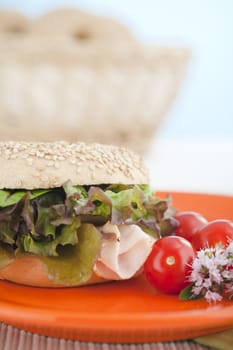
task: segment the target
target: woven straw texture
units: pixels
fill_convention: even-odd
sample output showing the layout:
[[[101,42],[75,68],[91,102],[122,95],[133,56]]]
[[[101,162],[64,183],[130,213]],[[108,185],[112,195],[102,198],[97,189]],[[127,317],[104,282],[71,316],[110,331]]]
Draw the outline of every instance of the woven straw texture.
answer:
[[[150,47],[137,43],[124,27],[101,17],[99,26],[77,19],[84,17],[79,13],[67,12],[62,26],[58,24],[63,12],[57,11],[28,24],[24,22],[24,28],[29,28],[24,34],[17,32],[17,25],[9,30],[6,24],[0,32],[0,140],[18,139],[47,141],[59,139],[89,141],[118,144],[142,151],[146,150],[152,137],[169,109],[182,81],[189,58],[189,52],[182,48],[170,48]],[[54,28],[48,28],[48,17],[50,25]],[[78,33],[76,28],[78,23]]]
[[[101,343],[83,342],[60,339],[42,336],[23,331],[8,325],[4,324],[0,324],[0,350],[207,350],[211,350],[211,348],[199,345],[191,341],[186,341],[174,342],[135,344],[113,344]]]

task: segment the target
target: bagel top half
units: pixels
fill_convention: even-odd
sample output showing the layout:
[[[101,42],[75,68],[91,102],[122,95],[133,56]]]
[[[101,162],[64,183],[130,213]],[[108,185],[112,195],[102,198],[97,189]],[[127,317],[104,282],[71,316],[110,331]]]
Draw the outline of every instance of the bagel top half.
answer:
[[[0,142],[0,189],[36,189],[53,188],[61,186],[68,180],[77,185],[114,184],[148,184],[149,180],[147,170],[140,156],[129,150],[120,147],[109,145],[79,143],[57,142],[38,142],[15,142]]]

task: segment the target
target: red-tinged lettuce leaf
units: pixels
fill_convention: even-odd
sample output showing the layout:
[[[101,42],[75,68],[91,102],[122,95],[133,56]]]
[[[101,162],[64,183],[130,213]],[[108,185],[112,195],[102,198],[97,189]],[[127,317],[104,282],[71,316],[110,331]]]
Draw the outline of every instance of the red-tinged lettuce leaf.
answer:
[[[106,192],[99,187],[97,187],[91,186],[88,192],[88,197],[90,202],[94,204],[95,207],[92,212],[92,215],[101,217],[100,216],[104,217],[108,220],[110,220],[112,209],[112,201],[109,197]]]
[[[35,231],[38,237],[50,237],[51,239],[55,239],[56,235],[56,227],[52,224],[49,216],[49,212],[50,208],[48,208],[38,207],[37,212],[37,218],[35,224]]]
[[[76,216],[81,216],[85,222],[87,217],[93,216],[94,221],[94,216],[98,216],[98,217],[102,216],[109,219],[110,218],[111,206],[112,205],[111,200],[100,187],[96,186],[90,186],[87,190],[82,186],[73,186],[69,184],[71,183],[66,183],[65,187],[65,191],[67,194],[66,202],[65,203],[67,208],[69,212]],[[106,219],[103,220],[106,221]]]
[[[0,222],[0,242],[6,243],[10,245],[14,245],[17,232],[12,229],[10,225],[10,222],[4,221],[2,222]]]
[[[160,233],[162,237],[171,235],[174,231],[174,229],[178,226],[178,222],[175,218],[171,217],[169,218],[162,219],[159,221]]]
[[[87,191],[86,190],[83,186],[74,186],[69,183],[71,182],[67,182],[64,186],[64,190],[66,194],[66,199],[65,204],[67,209],[65,210],[72,215],[77,215],[75,216],[83,215],[87,214],[95,209],[95,205],[89,200]]]
[[[45,194],[35,199],[30,200],[29,192],[25,195],[24,202],[24,206],[21,215],[25,226],[24,232],[27,231],[33,237],[38,240],[48,237],[55,239],[56,235],[56,229],[55,225],[51,221],[50,214],[50,210],[51,206],[56,205],[62,205],[63,201],[62,194],[57,191],[52,191]]]
[[[115,193],[115,192],[108,190],[106,191],[106,195],[110,198],[112,203],[111,208],[111,220],[112,224],[114,224],[118,225],[122,223],[131,216],[133,212],[132,201],[132,189],[127,189],[120,192]]]
[[[145,232],[151,236],[158,239],[159,238],[161,237],[161,230],[159,224],[153,219],[140,219],[134,222],[130,221],[126,221],[126,224],[131,224],[133,223],[137,225]]]
[[[24,203],[23,199],[22,198],[19,202],[11,206],[0,209],[0,242],[9,244],[13,246],[14,246],[18,231],[20,229],[21,225],[21,218],[20,220],[21,213],[23,209]]]
[[[30,235],[31,234],[22,235],[18,244],[21,248],[19,251],[21,252],[31,253],[42,256],[58,256],[58,247],[68,245],[76,245],[78,242],[78,229],[81,225],[80,219],[75,218],[71,225],[67,225],[62,228],[60,233],[53,237],[46,237],[51,239],[43,240],[37,240]]]
[[[34,191],[33,196],[31,191],[6,191],[12,195],[20,200],[16,203],[0,209],[0,242],[10,244],[14,249],[46,255],[55,255],[57,251],[57,247],[62,244],[71,245],[76,245],[72,225],[77,220],[81,223],[89,223],[99,227],[109,221],[113,224],[136,224],[141,227],[144,231],[155,237],[171,234],[176,226],[176,222],[173,217],[170,209],[169,200],[162,200],[155,197],[148,185],[130,185],[74,186],[67,182],[64,187],[58,188],[52,190]],[[63,239],[64,235],[64,231],[71,232],[71,239]],[[18,197],[15,195],[19,193]],[[23,196],[20,195],[24,192]]]
[[[129,224],[137,224],[146,232],[155,237],[170,235],[174,230],[177,225],[176,220],[172,218],[168,211],[169,211],[168,201],[155,197],[150,190],[148,186],[134,186],[116,193],[108,190],[105,193],[112,199],[112,212],[111,223],[118,224],[124,223]]]
[[[71,224],[73,220],[73,216],[71,212],[68,210],[66,205],[64,204],[56,204],[58,205],[54,205],[49,208],[49,215],[51,223],[56,227],[60,226],[61,225],[69,225]]]
[[[29,233],[34,236],[37,236],[35,229],[35,222],[36,218],[35,213],[35,209],[33,205],[31,203],[29,197],[29,192],[27,192],[24,197],[23,207],[22,211],[20,215],[22,223],[21,227],[22,231],[22,233]]]

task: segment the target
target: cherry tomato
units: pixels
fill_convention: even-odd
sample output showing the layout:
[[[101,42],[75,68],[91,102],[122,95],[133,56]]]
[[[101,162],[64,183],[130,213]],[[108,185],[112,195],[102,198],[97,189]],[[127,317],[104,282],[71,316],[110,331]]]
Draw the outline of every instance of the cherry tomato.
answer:
[[[178,222],[179,223],[178,227],[174,230],[175,235],[182,237],[190,241],[191,242],[193,237],[198,230],[203,226],[209,222],[199,213],[190,211],[188,212],[181,212],[177,214],[176,214],[175,218]]]
[[[188,277],[191,271],[190,265],[195,257],[195,252],[190,242],[181,237],[175,236],[167,236],[156,241],[148,258],[144,266],[144,272],[147,279],[154,287],[165,293],[172,294],[178,294],[182,289],[188,285]]]
[[[233,224],[231,221],[227,220],[216,220],[210,222],[203,227],[193,236],[192,243],[193,247],[197,250],[204,248],[210,247],[214,247],[218,244],[223,245],[221,246],[226,247],[233,238]]]

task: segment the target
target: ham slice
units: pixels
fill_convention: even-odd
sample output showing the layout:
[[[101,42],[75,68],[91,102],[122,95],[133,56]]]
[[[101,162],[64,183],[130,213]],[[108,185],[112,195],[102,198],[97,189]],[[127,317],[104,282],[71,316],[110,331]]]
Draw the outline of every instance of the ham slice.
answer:
[[[155,240],[147,234],[137,225],[120,225],[118,226],[107,223],[99,229],[101,233],[102,241],[101,251],[94,268],[94,272],[99,276],[106,279],[116,280],[127,279],[132,277],[141,269],[152,248],[152,246]]]

